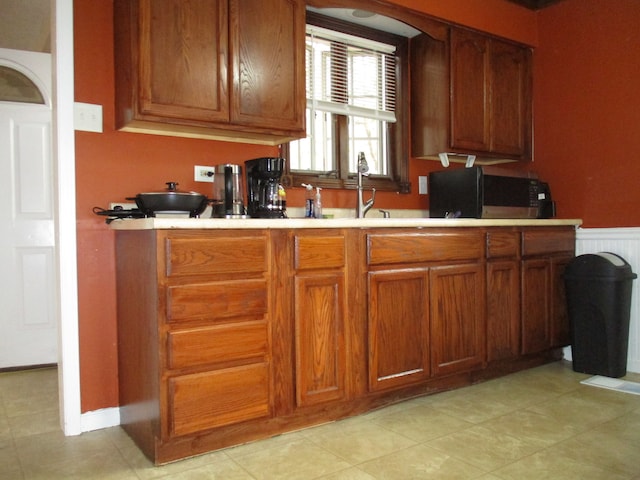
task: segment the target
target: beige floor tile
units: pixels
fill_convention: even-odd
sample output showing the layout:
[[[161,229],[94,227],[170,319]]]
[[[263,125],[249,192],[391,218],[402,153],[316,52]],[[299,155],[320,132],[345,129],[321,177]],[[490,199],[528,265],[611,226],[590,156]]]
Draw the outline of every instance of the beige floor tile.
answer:
[[[427,445],[476,466],[486,472],[490,472],[502,466],[513,462],[523,457],[531,455],[540,449],[535,445],[517,437],[497,432],[482,426],[474,426],[474,427],[427,442]]]
[[[458,479],[471,479],[479,477],[485,472],[479,468],[443,452],[421,444],[363,463],[358,467],[380,480],[399,480],[424,479],[435,480]]]
[[[583,433],[557,446],[558,451],[580,463],[602,468],[616,473],[629,475],[635,478],[640,476],[640,451],[636,443],[631,443],[613,433],[608,433],[595,429]]]
[[[304,439],[304,431],[298,431],[275,436],[267,439],[266,439],[232,447],[223,450],[223,452],[231,458],[236,459],[246,455],[252,454],[269,449],[277,449],[282,446],[283,448],[290,443]]]
[[[314,443],[342,458],[354,465],[414,445],[416,442],[404,436],[394,432],[372,422],[353,421],[349,419],[306,431],[305,435]]]
[[[558,480],[629,480],[631,477],[613,472],[601,467],[577,461],[553,447],[521,459],[491,473],[503,480],[539,480],[543,479]]]
[[[347,469],[324,476],[318,477],[318,480],[376,480],[376,477],[370,475],[356,467],[352,467]]]
[[[356,417],[156,467],[141,452],[121,428],[116,427],[73,437],[63,437],[57,416],[57,371],[52,369],[0,374],[0,480],[64,479],[173,480],[207,479],[242,480],[266,479],[383,480],[470,478],[482,480],[541,479],[640,479],[636,458],[640,449],[640,397],[579,384],[590,375],[573,372],[569,362],[558,362],[454,391],[412,399]],[[628,380],[640,382],[640,374],[629,374]]]
[[[622,396],[635,396],[591,387],[584,387],[557,397],[547,402],[529,407],[527,410],[549,416],[561,422],[568,422],[586,430],[607,421],[612,420],[632,410],[633,400],[618,398]]]
[[[507,401],[507,397],[489,394],[485,391],[477,391],[475,387],[466,387],[461,389],[435,395],[425,398],[424,404],[429,406],[443,413],[474,424],[482,423],[492,418],[501,416],[513,411],[515,407]]]
[[[159,466],[155,466],[134,444],[129,447],[126,447],[119,450],[129,466],[141,480],[151,480],[165,477],[169,478],[187,471],[198,469],[219,462],[225,462],[229,458],[222,452],[215,452],[201,455]]]
[[[303,438],[280,444],[276,447],[268,448],[234,458],[234,461],[257,479],[262,480],[280,479],[285,480],[307,480],[343,470],[351,466],[351,465],[336,455],[316,445],[307,438]]]
[[[7,480],[22,479],[22,473],[20,461],[12,440],[10,437],[0,437],[0,480]]]
[[[370,421],[386,429],[402,435],[417,442],[424,442],[436,438],[473,426],[474,424],[452,416],[448,415],[428,406],[421,405],[395,411],[386,415],[379,415]]]
[[[173,473],[169,473],[161,477],[154,477],[157,478],[171,480],[254,480],[256,479],[231,459],[221,459],[209,464],[191,469]]]
[[[555,418],[530,411],[525,411],[520,410],[489,420],[481,425],[492,430],[497,433],[516,437],[540,448],[544,448],[570,438],[584,430],[574,423]]]
[[[8,418],[8,423],[14,438],[18,438],[27,437],[44,433],[57,433],[61,431],[58,414],[55,412],[40,412],[33,414],[17,416]]]

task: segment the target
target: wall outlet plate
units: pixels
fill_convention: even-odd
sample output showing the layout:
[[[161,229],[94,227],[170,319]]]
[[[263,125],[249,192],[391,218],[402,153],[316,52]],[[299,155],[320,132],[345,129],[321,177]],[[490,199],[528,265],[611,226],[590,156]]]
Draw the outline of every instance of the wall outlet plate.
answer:
[[[102,105],[98,105],[78,102],[74,102],[74,130],[101,133],[103,132],[103,120]]]
[[[213,183],[213,177],[214,167],[208,166],[200,166],[196,165],[194,168],[194,180],[197,182],[206,182]]]

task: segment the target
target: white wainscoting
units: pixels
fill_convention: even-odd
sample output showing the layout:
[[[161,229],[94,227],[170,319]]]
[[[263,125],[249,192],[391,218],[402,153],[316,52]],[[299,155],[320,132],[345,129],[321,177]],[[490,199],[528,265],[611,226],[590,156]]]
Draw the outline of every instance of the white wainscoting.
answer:
[[[577,229],[576,255],[603,252],[611,252],[624,258],[631,266],[633,272],[640,275],[640,228],[609,228]],[[639,280],[633,280],[630,319],[629,344],[627,367],[627,371],[640,373],[640,299]],[[571,360],[571,350],[568,346],[564,352],[567,359]]]

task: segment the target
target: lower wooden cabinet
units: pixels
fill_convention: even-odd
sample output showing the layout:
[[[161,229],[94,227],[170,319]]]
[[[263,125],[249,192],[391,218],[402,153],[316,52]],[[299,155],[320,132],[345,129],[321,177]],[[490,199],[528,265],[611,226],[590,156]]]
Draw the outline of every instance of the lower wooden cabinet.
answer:
[[[575,233],[574,229],[525,229],[522,234],[522,275],[521,284],[522,306],[522,354],[536,353],[554,347],[569,345],[569,323],[566,305],[564,282],[562,276],[565,267],[573,257],[575,252]]]
[[[516,358],[520,353],[520,339],[521,335],[520,318],[520,260],[501,259],[487,262],[487,335],[487,358],[488,362]]]
[[[147,455],[158,464],[360,413],[407,397],[444,390],[558,358],[559,348],[569,342],[562,273],[574,254],[575,232],[573,227],[524,227],[460,228],[356,228],[209,230],[121,230],[116,234],[119,374],[121,425]]]
[[[368,303],[369,307],[368,334],[369,390],[374,391],[401,386],[426,380],[430,375],[429,288],[429,271],[424,268],[369,272],[368,277]]]
[[[169,401],[168,405],[170,432],[172,436],[180,436],[209,430],[213,428],[262,417],[266,417],[270,414],[269,391],[269,371],[267,362],[263,362],[227,368],[216,369],[168,378]]]
[[[435,267],[430,270],[431,295],[430,300],[431,324],[432,369],[433,375],[443,375],[480,368],[484,365],[486,356],[485,295],[484,267],[479,258],[477,263],[448,266]]]
[[[293,237],[294,256],[290,274],[294,277],[293,302],[294,319],[295,383],[296,407],[304,407],[344,399],[346,395],[346,377],[347,373],[345,327],[347,301],[345,281],[346,253],[346,237],[343,231],[296,231]]]

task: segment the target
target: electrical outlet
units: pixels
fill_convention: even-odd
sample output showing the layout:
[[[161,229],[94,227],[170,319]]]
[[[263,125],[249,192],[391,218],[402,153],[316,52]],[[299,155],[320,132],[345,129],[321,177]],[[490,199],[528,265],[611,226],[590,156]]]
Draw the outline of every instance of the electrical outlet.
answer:
[[[419,176],[418,179],[418,186],[419,190],[418,193],[422,195],[426,195],[428,192],[428,187],[427,176]]]
[[[78,102],[74,102],[74,129],[80,131],[84,131],[100,133],[103,132],[102,105],[98,105]]]
[[[206,166],[194,166],[194,180],[197,182],[206,182],[213,183],[213,177],[214,167]]]

